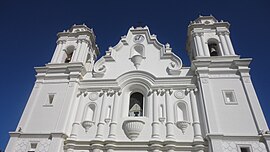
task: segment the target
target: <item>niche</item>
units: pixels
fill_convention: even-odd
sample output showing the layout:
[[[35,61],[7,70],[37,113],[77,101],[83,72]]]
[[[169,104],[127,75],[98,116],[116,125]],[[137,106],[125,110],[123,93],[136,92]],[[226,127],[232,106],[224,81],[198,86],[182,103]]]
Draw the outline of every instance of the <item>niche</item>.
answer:
[[[188,121],[187,111],[187,107],[185,103],[183,102],[178,102],[176,106],[176,121]]]
[[[138,44],[134,45],[131,49],[130,58],[131,62],[133,62],[133,63],[136,68],[137,70],[140,65],[143,59],[145,59],[145,53],[144,46],[140,44]]]
[[[89,104],[86,110],[84,120],[89,121],[94,121],[95,110],[96,106],[94,104],[90,104],[90,106]]]

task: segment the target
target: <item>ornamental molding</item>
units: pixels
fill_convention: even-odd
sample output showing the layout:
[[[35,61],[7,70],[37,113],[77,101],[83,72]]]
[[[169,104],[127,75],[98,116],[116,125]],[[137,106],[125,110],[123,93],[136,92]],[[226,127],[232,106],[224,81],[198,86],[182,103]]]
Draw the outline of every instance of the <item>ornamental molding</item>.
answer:
[[[170,62],[166,69],[165,69],[169,76],[170,75],[179,75],[181,71],[182,65],[182,60],[172,52],[172,48],[171,50],[169,43],[165,45],[160,43],[155,35],[151,35],[149,30],[148,27],[136,27],[138,28],[131,27],[128,32],[126,36],[122,36],[121,39],[118,43],[118,44],[113,47],[109,47],[108,52],[107,50],[105,55],[106,56],[104,56],[98,60],[94,66],[93,77],[103,77],[105,72],[106,72],[106,68],[107,62],[115,62],[116,57],[115,56],[119,50],[120,50],[125,46],[130,46],[131,49],[134,45],[142,45],[144,44],[136,43],[134,44],[133,40],[135,36],[140,35],[144,37],[144,39],[143,43],[148,43],[143,45],[150,45],[152,44],[156,49],[156,50],[160,51],[160,60],[170,60]],[[145,56],[141,54],[142,55],[127,56],[127,58],[130,58],[137,70],[142,60],[145,59]]]

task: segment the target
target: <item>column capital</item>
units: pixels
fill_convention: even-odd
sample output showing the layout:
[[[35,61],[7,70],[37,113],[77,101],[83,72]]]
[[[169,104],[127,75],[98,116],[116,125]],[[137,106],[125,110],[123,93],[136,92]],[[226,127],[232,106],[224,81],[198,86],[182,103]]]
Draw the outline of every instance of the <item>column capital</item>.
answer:
[[[226,31],[217,31],[217,35],[229,35],[230,33],[231,32],[224,30]]]
[[[203,36],[204,34],[204,32],[194,32],[193,30],[192,35],[193,37],[198,36]]]
[[[168,88],[164,90],[166,91],[164,92],[171,94],[173,93],[173,89],[172,88]]]
[[[62,44],[63,44],[67,41],[63,40],[57,40],[56,44],[57,42],[57,45]]]
[[[186,92],[188,93],[193,92],[193,93],[198,91],[198,89],[196,88],[186,88]]]

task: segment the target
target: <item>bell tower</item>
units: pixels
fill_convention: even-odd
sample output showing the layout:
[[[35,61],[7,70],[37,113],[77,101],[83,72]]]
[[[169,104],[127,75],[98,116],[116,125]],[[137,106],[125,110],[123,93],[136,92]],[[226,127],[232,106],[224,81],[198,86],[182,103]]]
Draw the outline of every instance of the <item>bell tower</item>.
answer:
[[[89,28],[85,25],[78,25],[74,24],[68,31],[64,30],[63,32],[59,32],[57,36],[58,36],[57,45],[53,56],[50,63],[52,64],[65,63],[74,63],[79,62],[85,64],[88,68],[92,69],[93,67],[94,62],[99,54],[99,50],[95,42],[96,38],[96,37],[92,29]]]
[[[229,34],[230,34],[229,29],[230,24],[228,22],[218,21],[212,16],[199,16],[195,21],[191,21],[190,25],[188,27],[188,40],[187,47],[188,53],[191,59],[195,59],[203,57],[224,56],[236,56],[231,40]]]
[[[53,56],[50,62],[44,66],[40,67],[35,67],[36,73],[36,81],[23,114],[16,130],[16,131],[10,133],[11,138],[6,150],[7,152],[16,151],[52,151],[56,152],[63,151],[62,145],[70,133],[72,124],[75,116],[76,108],[80,99],[78,96],[79,81],[86,75],[87,71],[92,71],[94,62],[97,57],[99,50],[95,42],[95,36],[93,30],[84,25],[73,25],[69,30],[58,33],[57,45]],[[31,136],[30,139],[27,135]]]
[[[241,141],[246,140],[251,143],[251,140],[247,140],[246,136],[250,136],[258,143],[261,139],[261,134],[269,129],[267,125],[255,91],[249,74],[250,68],[249,66],[252,60],[251,58],[240,58],[240,56],[235,54],[229,34],[229,23],[217,20],[212,16],[200,16],[196,20],[191,22],[188,28],[187,51],[191,61],[191,70],[194,75],[194,79],[193,80],[198,89],[200,102],[197,103],[200,110],[200,122],[206,122],[202,126],[202,134],[209,143],[209,152],[221,152],[225,149],[222,145],[227,142],[231,142],[238,148],[240,152],[251,151],[252,147],[247,147],[248,143],[242,144]],[[263,134],[264,141],[269,142],[268,136]],[[269,143],[265,145],[269,147]]]

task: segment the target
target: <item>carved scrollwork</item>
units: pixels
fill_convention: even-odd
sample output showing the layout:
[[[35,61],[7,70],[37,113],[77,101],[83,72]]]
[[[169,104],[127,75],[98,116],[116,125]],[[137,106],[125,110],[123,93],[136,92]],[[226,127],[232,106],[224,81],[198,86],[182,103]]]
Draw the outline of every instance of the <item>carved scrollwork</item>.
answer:
[[[96,77],[103,77],[106,71],[106,66],[104,65],[105,61],[105,59],[103,58],[101,59],[94,65],[93,72],[93,76]]]
[[[180,70],[182,66],[182,64],[180,63],[174,62],[174,61],[170,63],[166,70],[169,75],[179,75],[181,71]]]

